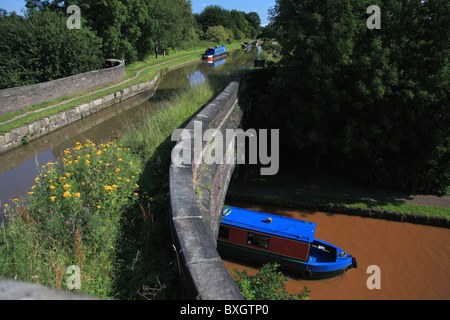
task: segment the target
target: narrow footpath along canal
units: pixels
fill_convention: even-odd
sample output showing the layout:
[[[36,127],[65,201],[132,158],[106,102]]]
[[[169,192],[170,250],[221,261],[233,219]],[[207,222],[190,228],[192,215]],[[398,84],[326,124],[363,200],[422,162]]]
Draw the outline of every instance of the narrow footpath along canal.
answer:
[[[311,300],[359,300],[380,300],[384,299],[393,300],[399,299],[410,300],[450,300],[450,229],[442,228],[347,215],[308,211],[304,210],[239,202],[231,202],[227,204],[245,208],[313,222],[317,224],[315,237],[333,244],[356,257],[358,264],[358,269],[351,269],[346,273],[335,278],[320,280],[305,280],[290,276],[287,286],[288,291],[292,293],[299,293],[306,285],[311,291]],[[249,274],[256,273],[256,267],[229,260],[224,260],[227,269],[249,270]],[[367,282],[374,285],[374,271],[369,266],[379,266],[379,279],[380,289],[368,289]]]
[[[254,49],[247,53],[239,49],[231,52],[226,58],[211,64],[201,60],[172,70],[162,77],[155,92],[149,92],[110,107],[58,130],[48,135],[0,155],[0,205],[11,203],[13,199],[26,194],[34,183],[34,179],[38,176],[37,167],[60,158],[64,149],[75,146],[75,142],[83,142],[88,139],[96,144],[114,139],[125,126],[139,122],[142,117],[143,112],[155,109],[158,103],[156,100],[162,97],[168,98],[178,91],[205,81],[211,75],[229,74],[243,67],[252,66],[258,50]]]

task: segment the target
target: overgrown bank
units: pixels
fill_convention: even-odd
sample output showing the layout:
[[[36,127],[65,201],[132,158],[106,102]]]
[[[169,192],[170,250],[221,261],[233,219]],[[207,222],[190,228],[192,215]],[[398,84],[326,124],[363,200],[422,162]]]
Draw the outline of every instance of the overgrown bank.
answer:
[[[81,292],[105,298],[137,299],[141,298],[164,299],[180,297],[177,266],[169,228],[168,186],[167,175],[173,143],[170,138],[174,130],[182,126],[229,83],[234,75],[212,77],[208,82],[186,90],[165,102],[161,102],[157,110],[143,115],[144,122],[126,129],[117,141],[98,145],[88,141],[78,144],[75,148],[65,151],[65,156],[57,163],[41,165],[41,175],[36,178],[36,184],[25,199],[17,199],[14,205],[5,208],[9,214],[9,224],[0,228],[0,276],[42,284],[63,289],[67,287],[66,268],[73,265],[81,268]]]

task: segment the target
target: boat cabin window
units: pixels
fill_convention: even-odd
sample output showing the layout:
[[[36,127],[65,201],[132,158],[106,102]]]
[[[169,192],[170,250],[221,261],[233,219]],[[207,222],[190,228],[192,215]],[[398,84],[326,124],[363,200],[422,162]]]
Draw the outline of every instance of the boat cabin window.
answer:
[[[227,239],[229,238],[229,229],[228,227],[220,226],[219,229],[218,237],[220,238]]]
[[[260,247],[267,249],[269,246],[269,237],[267,236],[262,235],[253,233],[248,233],[247,241],[247,245],[248,244]]]

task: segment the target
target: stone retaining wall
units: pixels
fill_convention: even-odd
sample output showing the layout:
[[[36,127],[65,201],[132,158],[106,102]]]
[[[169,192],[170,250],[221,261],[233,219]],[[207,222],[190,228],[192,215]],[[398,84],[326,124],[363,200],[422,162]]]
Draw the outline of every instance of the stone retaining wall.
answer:
[[[99,111],[123,100],[137,95],[147,91],[155,86],[159,77],[159,73],[150,81],[135,85],[121,90],[92,101],[88,103],[84,103],[78,106],[43,119],[37,120],[31,123],[12,130],[11,132],[0,134],[0,153],[1,153],[43,136],[60,128],[81,119],[82,118]]]
[[[125,63],[119,60],[109,59],[109,61],[117,62],[116,66],[99,70],[92,71],[46,82],[24,86],[5,89],[0,90],[0,115],[6,114],[12,111],[16,111],[34,105],[83,92],[86,92],[99,87],[117,82],[126,76],[125,67]]]
[[[174,149],[190,153],[192,161],[190,164],[176,164],[172,162],[169,175],[172,231],[178,254],[182,278],[185,284],[185,291],[188,298],[195,298],[205,300],[243,300],[242,296],[222,261],[216,249],[217,232],[223,205],[229,182],[235,166],[231,164],[217,164],[211,165],[195,164],[193,139],[190,140],[189,148],[183,149],[183,138],[180,137]],[[194,122],[201,123],[203,132],[209,129],[217,129],[223,132],[227,128],[236,128],[239,124],[243,113],[236,109],[240,79],[236,79],[230,83],[226,89],[209,104],[185,127],[193,136]],[[209,142],[203,142],[203,153]]]

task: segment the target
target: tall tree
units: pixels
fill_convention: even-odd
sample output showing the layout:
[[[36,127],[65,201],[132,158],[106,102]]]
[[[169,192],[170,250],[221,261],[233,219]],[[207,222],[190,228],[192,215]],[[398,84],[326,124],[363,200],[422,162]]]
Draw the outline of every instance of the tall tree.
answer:
[[[283,128],[284,138],[301,151],[328,162],[374,183],[416,191],[441,192],[450,184],[449,84],[449,7],[445,0],[425,1],[411,0],[368,1],[363,0],[277,0],[271,21],[277,29],[283,56],[276,76],[272,83],[272,101],[280,106],[275,114],[269,107],[259,115],[261,121]],[[366,22],[370,15],[365,10],[375,3],[381,8],[381,29],[368,29]]]
[[[226,28],[229,28],[231,23],[230,15],[229,11],[217,5],[207,6],[200,14],[199,21],[203,27],[205,32],[209,27],[217,26],[221,25]]]
[[[24,17],[13,15],[0,17],[0,45],[1,49],[0,54],[0,88],[19,86],[52,80],[88,71],[102,68],[104,61],[101,51],[101,40],[88,27],[80,30],[69,30],[66,25],[67,17],[60,12],[47,11],[32,11],[27,13]]]

